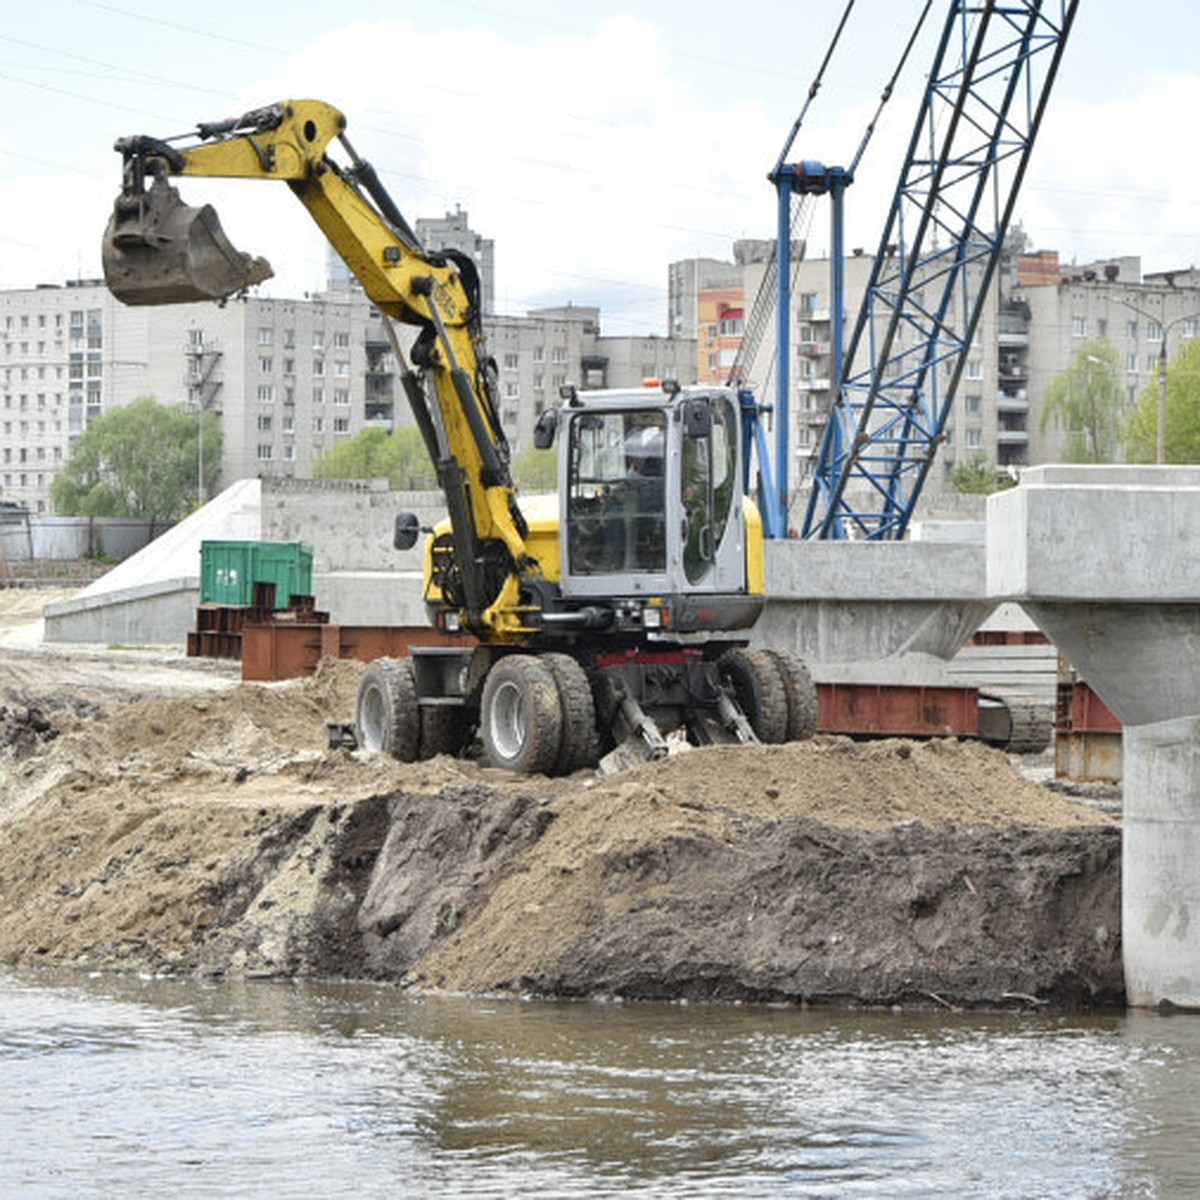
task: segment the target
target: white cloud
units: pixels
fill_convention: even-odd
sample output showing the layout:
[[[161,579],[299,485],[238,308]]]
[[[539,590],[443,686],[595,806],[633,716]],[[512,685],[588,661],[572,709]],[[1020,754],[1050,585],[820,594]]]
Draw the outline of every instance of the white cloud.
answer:
[[[316,79],[324,98],[346,112],[349,137],[359,155],[371,161],[409,221],[464,207],[475,231],[496,241],[498,307],[511,313],[550,303],[599,304],[617,320],[634,326],[609,332],[646,332],[665,326],[667,263],[694,255],[728,256],[735,237],[770,233],[774,205],[765,176],[777,134],[757,108],[705,93],[673,71],[663,34],[642,20],[625,17],[603,23],[592,38],[552,36],[524,46],[505,42],[492,32],[425,33],[398,19],[347,27],[322,39],[286,63],[268,82],[271,92],[244,97],[247,105],[310,93]],[[274,245],[242,245],[273,260],[279,294],[318,287],[323,264],[313,236],[294,243],[295,224],[289,219],[285,243],[275,218],[258,218]],[[244,214],[233,224],[232,182],[203,190],[218,207],[235,242],[247,222]],[[200,194],[193,182],[186,198]]]
[[[516,42],[486,28],[432,32],[400,18],[352,24],[314,40],[227,103],[183,89],[137,92],[170,117],[131,115],[117,79],[87,82],[97,93],[93,103],[71,105],[69,133],[50,119],[50,100],[37,106],[37,144],[6,129],[0,202],[0,286],[15,287],[99,274],[99,237],[119,182],[119,161],[110,148],[117,133],[176,134],[189,123],[288,97],[316,95],[344,109],[355,149],[373,163],[409,220],[464,207],[475,230],[496,242],[498,304],[505,313],[558,302],[600,306],[608,333],[664,331],[667,265],[691,256],[728,257],[735,238],[774,236],[775,199],[767,178],[804,94],[800,82],[774,112],[750,66],[735,70],[679,53],[665,30],[640,17],[614,16],[583,34],[552,30]],[[1200,75],[1193,73],[1119,75],[1108,65],[1113,85],[1086,101],[1068,74],[1058,82],[1015,214],[1040,248],[1058,249],[1065,261],[1138,253],[1149,271],[1200,261],[1200,159],[1192,151],[1200,102]],[[327,259],[318,230],[285,188],[273,184],[184,180],[184,199],[214,203],[236,245],[271,258],[278,274],[268,294],[293,297],[322,287]],[[847,166],[873,113],[886,68],[864,62],[856,44],[849,88],[830,78],[790,155]],[[910,91],[892,99],[848,196],[848,245],[875,251],[919,99]],[[819,206],[809,234],[814,252],[828,249],[828,212]],[[820,46],[789,56],[797,81],[815,68]],[[778,69],[779,46],[762,44],[756,54]]]
[[[1125,92],[1091,104],[1064,96],[1051,104],[1034,153],[1033,163],[1018,210],[1027,231],[1040,248],[1058,249],[1064,263],[1122,255],[1141,255],[1144,271],[1186,266],[1200,259],[1200,159],[1195,155],[1196,114],[1200,109],[1200,75],[1139,76]]]

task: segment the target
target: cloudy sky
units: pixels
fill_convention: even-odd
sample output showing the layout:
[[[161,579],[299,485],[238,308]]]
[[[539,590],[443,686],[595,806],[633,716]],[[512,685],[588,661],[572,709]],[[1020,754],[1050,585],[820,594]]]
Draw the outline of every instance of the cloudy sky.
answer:
[[[600,305],[605,334],[665,333],[667,264],[691,256],[728,258],[735,238],[773,236],[775,193],[766,178],[800,112],[842,12],[842,1],[594,0],[579,6],[541,0],[400,4],[361,0],[170,5],[144,0],[45,0],[9,8],[0,27],[0,289],[100,275],[99,239],[120,180],[114,138],[135,132],[166,136],[279,99],[311,95],[341,107],[356,151],[372,162],[409,221],[463,208],[477,232],[496,241],[497,308],[514,315],[548,304]],[[1146,271],[1200,263],[1200,7],[1191,0],[1083,0],[1016,214],[1037,248],[1058,250],[1064,262],[1140,254]],[[851,160],[921,6],[918,0],[859,0],[790,155],[841,165]],[[286,189],[273,184],[184,180],[185,199],[213,201],[236,245],[269,258],[277,272],[263,294],[296,297],[322,287],[326,260],[318,232]],[[929,29],[863,160],[848,201],[849,243],[874,251],[946,7],[937,0]],[[809,237],[814,252],[827,248],[826,215],[817,212]]]

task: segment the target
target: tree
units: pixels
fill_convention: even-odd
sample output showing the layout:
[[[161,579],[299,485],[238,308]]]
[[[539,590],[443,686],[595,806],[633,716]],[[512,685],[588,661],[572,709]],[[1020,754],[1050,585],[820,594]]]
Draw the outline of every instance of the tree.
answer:
[[[1166,462],[1171,463],[1200,463],[1200,339],[1190,339],[1181,346],[1167,372]],[[1154,463],[1157,459],[1157,439],[1160,392],[1156,364],[1156,377],[1154,382],[1143,390],[1123,430],[1123,444],[1126,461],[1133,463]]]
[[[1051,423],[1067,434],[1060,460],[1077,463],[1113,462],[1120,432],[1121,418],[1117,377],[1117,351],[1111,342],[1103,339],[1089,342],[1077,351],[1067,369],[1053,379],[1044,394],[1040,425],[1043,433]]]
[[[426,490],[438,487],[437,475],[419,431],[415,426],[405,426],[390,432],[378,427],[366,428],[354,436],[338,443],[320,456],[314,466],[314,477],[326,479],[349,479],[386,478],[394,490]]]
[[[149,396],[143,396],[94,420],[73,444],[67,464],[51,483],[51,497],[57,511],[62,515],[121,516],[176,521],[188,513],[196,498],[198,485],[200,420],[204,419],[204,469],[206,494],[218,478],[223,434],[214,413],[192,414],[180,408],[161,405]]]
[[[999,473],[987,464],[986,456],[978,454],[971,463],[958,465],[954,470],[951,477],[952,484],[959,493],[990,494],[1012,487],[1015,482],[1013,478]]]
[[[558,457],[556,448],[545,450],[530,447],[514,456],[512,467],[514,477],[519,487],[526,492],[551,492],[557,488]]]

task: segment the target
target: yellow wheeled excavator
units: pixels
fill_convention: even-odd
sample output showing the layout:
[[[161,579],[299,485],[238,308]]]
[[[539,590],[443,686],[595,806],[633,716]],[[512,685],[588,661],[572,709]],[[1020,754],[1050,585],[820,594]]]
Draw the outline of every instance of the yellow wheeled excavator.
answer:
[[[748,633],[765,603],[762,520],[744,485],[747,471],[740,397],[729,388],[661,385],[625,390],[562,389],[561,404],[540,417],[535,440],[543,449],[558,445],[558,495],[519,502],[495,399],[495,369],[485,350],[477,270],[469,256],[425,249],[370,167],[350,146],[343,113],[319,100],[290,100],[198,128],[181,138],[126,137],[115,144],[124,161],[123,183],[102,242],[106,282],[118,300],[132,305],[224,300],[271,276],[269,264],[233,249],[211,207],[189,208],[169,181],[177,175],[286,181],[388,322],[405,392],[436,471],[449,515],[426,538],[424,595],[432,623],[463,643],[412,648],[410,657],[377,660],[364,670],[354,722],[346,728],[360,746],[410,760],[478,748],[487,763],[521,771],[565,773],[601,763],[667,754],[672,735],[697,745],[726,741],[777,743],[809,736],[816,725],[816,692],[804,664],[788,651],[750,649]],[[396,520],[396,549],[411,549],[422,532],[414,515]],[[407,355],[390,321],[417,328]]]

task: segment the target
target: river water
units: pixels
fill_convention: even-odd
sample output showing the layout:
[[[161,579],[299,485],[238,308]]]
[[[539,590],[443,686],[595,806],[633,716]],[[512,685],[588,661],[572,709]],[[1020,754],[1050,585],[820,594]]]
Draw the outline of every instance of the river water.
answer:
[[[1082,1018],[823,1012],[751,1007],[543,1003],[412,997],[392,988],[251,982],[210,984],[124,978],[0,973],[0,1196],[113,1196],[716,1197],[1184,1197],[1200,1194],[1200,1018],[1139,1013]]]

